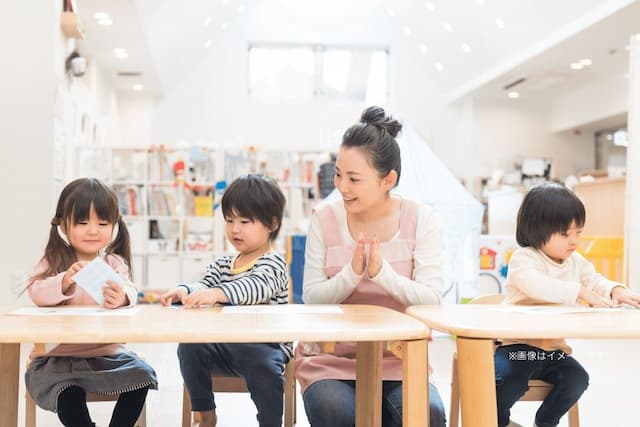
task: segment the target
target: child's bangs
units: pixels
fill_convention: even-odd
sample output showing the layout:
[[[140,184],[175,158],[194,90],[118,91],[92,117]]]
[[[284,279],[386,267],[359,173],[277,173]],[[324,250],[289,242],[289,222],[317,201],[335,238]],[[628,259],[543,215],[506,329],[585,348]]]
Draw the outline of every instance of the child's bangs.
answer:
[[[67,207],[67,213],[71,214],[64,217],[70,217],[74,224],[87,220],[90,216],[90,212],[92,204],[99,219],[113,223],[117,222],[119,215],[117,208],[109,194],[98,187],[89,189],[85,188],[79,189],[73,197],[70,197],[70,206]]]

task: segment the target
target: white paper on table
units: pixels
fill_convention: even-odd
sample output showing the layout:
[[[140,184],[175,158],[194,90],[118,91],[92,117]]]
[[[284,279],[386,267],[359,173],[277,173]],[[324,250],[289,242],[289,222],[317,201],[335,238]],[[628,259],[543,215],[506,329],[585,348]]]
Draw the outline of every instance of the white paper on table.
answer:
[[[566,306],[529,306],[507,305],[497,307],[492,307],[490,310],[517,313],[540,314],[576,314],[585,313],[606,312],[619,311],[638,310],[637,308],[630,306],[623,305],[623,306],[607,308],[608,307]]]
[[[115,309],[107,309],[100,307],[81,307],[58,306],[54,307],[24,307],[18,308],[6,313],[8,315],[51,316],[52,315],[61,316],[133,316],[139,311],[138,307],[123,308]]]
[[[335,306],[329,306],[306,304],[291,304],[286,306],[277,304],[269,305],[247,305],[223,306],[222,311],[230,313],[258,313],[283,313],[322,314],[343,314],[343,310],[339,307]]]
[[[102,305],[104,301],[102,290],[108,281],[112,281],[124,286],[125,282],[122,277],[117,274],[114,269],[110,266],[100,257],[96,258],[83,267],[79,272],[72,276],[75,282],[80,286],[95,300],[97,304]]]

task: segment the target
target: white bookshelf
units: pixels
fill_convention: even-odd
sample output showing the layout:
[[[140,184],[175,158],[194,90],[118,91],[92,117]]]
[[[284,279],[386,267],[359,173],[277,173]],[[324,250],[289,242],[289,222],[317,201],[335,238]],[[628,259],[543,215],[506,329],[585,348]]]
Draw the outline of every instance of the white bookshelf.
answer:
[[[284,253],[284,235],[291,233],[306,232],[309,215],[314,204],[319,201],[316,174],[319,164],[329,159],[328,153],[319,151],[257,150],[252,147],[237,147],[221,148],[217,146],[192,145],[176,147],[140,147],[76,146],[73,150],[73,167],[67,180],[81,176],[92,176],[102,179],[118,193],[121,210],[131,236],[133,279],[144,289],[160,289],[173,287],[180,282],[190,282],[200,277],[205,266],[216,256],[235,251],[224,236],[224,221],[220,214],[221,183],[229,183],[239,175],[252,172],[259,172],[274,177],[280,184],[287,198],[283,227],[275,247]]]

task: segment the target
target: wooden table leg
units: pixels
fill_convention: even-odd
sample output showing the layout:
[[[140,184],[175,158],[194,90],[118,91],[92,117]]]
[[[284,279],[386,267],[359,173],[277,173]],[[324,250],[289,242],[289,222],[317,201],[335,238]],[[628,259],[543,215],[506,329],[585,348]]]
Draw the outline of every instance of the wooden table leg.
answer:
[[[18,425],[18,400],[20,343],[0,343],[0,371],[3,377],[0,383],[0,427],[14,427]]]
[[[428,375],[428,362],[427,339],[422,340],[409,341],[403,342],[402,351],[403,375],[403,387],[402,391],[403,407],[403,427],[423,427],[428,425],[429,416]]]
[[[458,372],[462,418],[462,424],[466,427],[495,427],[497,423],[497,409],[495,387],[494,346],[492,339],[478,339],[457,337]]]
[[[356,364],[356,427],[381,427],[382,397],[382,362],[383,342],[357,342]]]

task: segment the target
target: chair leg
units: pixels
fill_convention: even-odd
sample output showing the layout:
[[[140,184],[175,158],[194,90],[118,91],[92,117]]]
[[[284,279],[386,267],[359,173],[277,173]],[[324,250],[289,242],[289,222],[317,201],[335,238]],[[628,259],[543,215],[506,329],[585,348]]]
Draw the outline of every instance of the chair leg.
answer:
[[[457,356],[455,353],[453,357],[452,368],[451,395],[450,396],[450,404],[449,427],[459,427],[460,400],[459,389],[459,384],[457,366]]]
[[[36,427],[36,410],[37,410],[35,402],[27,390],[25,398],[25,427]]]
[[[182,417],[182,427],[191,427],[192,423],[191,414],[191,407],[189,395],[185,385],[183,385],[183,394]]]
[[[284,427],[293,427],[295,424],[295,411],[296,387],[293,369],[293,364],[289,363],[285,368],[284,401]]]
[[[579,411],[578,402],[577,402],[570,408],[568,416],[569,426],[570,427],[579,427]]]

